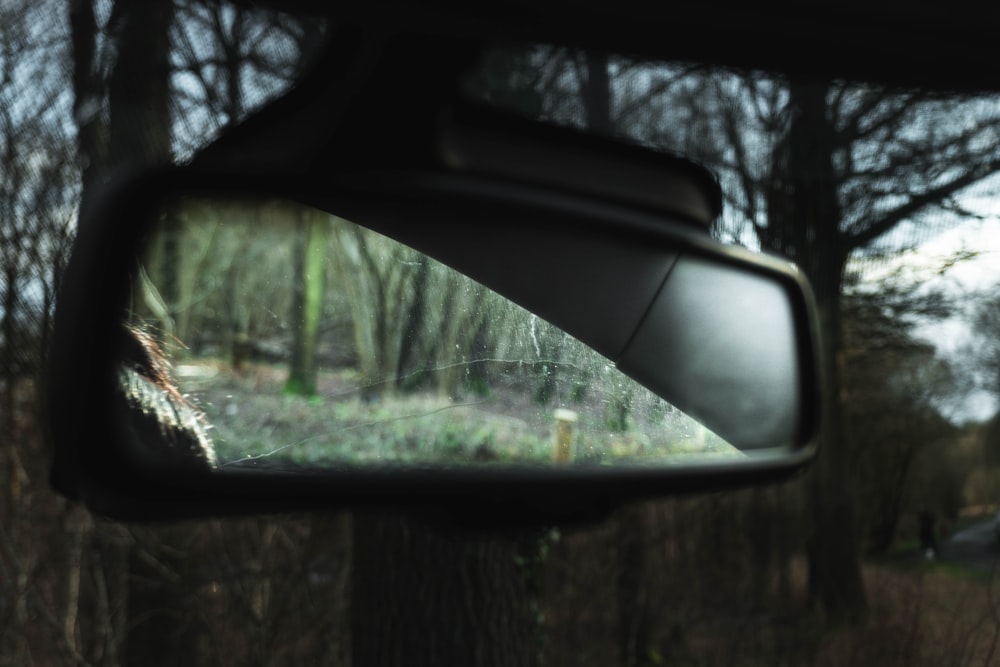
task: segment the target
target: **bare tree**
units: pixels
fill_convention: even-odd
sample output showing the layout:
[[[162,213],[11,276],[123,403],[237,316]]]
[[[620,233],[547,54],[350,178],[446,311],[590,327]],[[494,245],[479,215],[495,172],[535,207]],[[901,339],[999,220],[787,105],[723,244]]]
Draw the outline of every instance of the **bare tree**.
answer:
[[[824,453],[814,474],[814,530],[810,550],[811,580],[815,597],[834,616],[856,616],[865,606],[851,506],[838,357],[843,347],[840,302],[848,259],[856,252],[870,252],[891,231],[907,223],[920,224],[931,216],[956,210],[956,194],[994,174],[1000,165],[995,139],[1000,111],[982,100],[940,99],[841,84],[784,83],[747,77],[740,81],[725,79],[716,84],[720,134],[728,140],[722,167],[736,214],[723,221],[722,233],[738,240],[749,229],[765,248],[793,259],[809,277],[817,297],[824,336],[823,371],[829,387]]]
[[[714,230],[724,239],[784,255],[802,267],[816,291],[824,333],[823,372],[829,385],[824,453],[813,475],[811,565],[814,598],[834,617],[856,617],[865,607],[851,504],[838,357],[842,349],[840,302],[848,259],[860,255],[871,257],[900,246],[898,232],[907,231],[914,240],[939,221],[964,215],[960,194],[994,175],[1000,166],[997,148],[1000,112],[987,98],[922,94],[847,83],[809,83],[683,64],[665,65],[607,57],[607,76],[595,64],[600,56],[540,47],[521,56],[536,75],[524,77],[543,100],[532,107],[511,92],[495,99],[531,116],[584,127],[694,157],[719,172],[728,206]],[[607,78],[606,92],[595,95],[595,87]]]
[[[404,349],[403,337],[408,327],[409,304],[416,298],[413,277],[419,275],[420,262],[416,252],[406,246],[372,233],[350,222],[339,220],[334,229],[332,250],[337,273],[338,284],[347,294],[351,315],[362,393],[369,398],[394,392],[397,385],[400,353]]]
[[[66,518],[65,506],[44,492],[47,473],[35,392],[39,385],[55,292],[75,223],[73,204],[77,192],[68,123],[72,100],[66,93],[66,28],[54,3],[10,2],[0,7],[0,427],[6,435],[0,453],[0,476],[4,481],[0,502],[0,598],[9,601],[0,617],[0,652],[15,662],[28,663],[39,644],[51,647],[44,658],[75,659],[81,651],[74,622],[78,599],[80,539],[71,534],[65,559],[45,559],[45,545],[35,526],[41,517]],[[53,576],[64,566],[70,570],[67,577]]]

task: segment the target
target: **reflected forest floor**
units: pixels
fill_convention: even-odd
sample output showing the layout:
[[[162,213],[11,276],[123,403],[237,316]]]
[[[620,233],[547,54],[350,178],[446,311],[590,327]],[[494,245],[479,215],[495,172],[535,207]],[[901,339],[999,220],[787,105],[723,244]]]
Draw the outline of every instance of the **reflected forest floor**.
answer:
[[[738,456],[738,452],[709,431],[668,406],[659,412],[635,410],[613,414],[621,423],[610,424],[609,399],[601,394],[579,395],[565,405],[540,401],[524,386],[496,383],[465,390],[461,396],[444,396],[432,390],[365,395],[352,368],[325,370],[318,374],[316,395],[308,398],[285,393],[287,366],[262,363],[244,364],[237,370],[222,361],[198,358],[179,363],[175,368],[183,391],[205,412],[221,467],[249,461],[309,465],[348,463],[432,463],[544,462],[553,460],[559,416],[569,413],[571,420],[571,461],[602,465],[623,459],[665,460],[687,455]]]

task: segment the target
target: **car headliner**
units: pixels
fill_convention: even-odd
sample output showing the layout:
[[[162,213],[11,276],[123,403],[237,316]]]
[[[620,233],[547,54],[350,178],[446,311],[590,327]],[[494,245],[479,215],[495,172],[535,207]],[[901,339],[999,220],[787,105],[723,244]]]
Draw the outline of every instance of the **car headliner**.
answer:
[[[1000,5],[961,0],[957,2],[840,0],[804,3],[768,2],[747,3],[718,0],[678,3],[627,0],[613,3],[581,2],[566,0],[512,0],[484,3],[375,0],[350,6],[325,0],[240,0],[243,4],[270,5],[285,11],[335,15],[340,20],[389,31],[402,30],[465,37],[475,40],[511,40],[562,44],[652,58],[694,61],[784,72],[791,76],[851,79],[946,90],[991,90],[1000,88],[1000,61],[996,26],[1000,24]]]

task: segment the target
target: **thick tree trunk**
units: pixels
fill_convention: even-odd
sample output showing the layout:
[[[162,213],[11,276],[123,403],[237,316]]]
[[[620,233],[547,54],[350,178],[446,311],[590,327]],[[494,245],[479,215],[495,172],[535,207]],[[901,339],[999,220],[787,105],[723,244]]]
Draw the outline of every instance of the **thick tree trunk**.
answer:
[[[98,31],[93,0],[72,0],[69,4],[69,14],[72,43],[74,101],[73,110],[77,125],[77,141],[78,161],[80,165],[82,186],[80,197],[80,213],[86,211],[93,196],[93,191],[107,165],[108,155],[106,149],[108,129],[103,112],[103,85],[97,73],[97,41]]]
[[[620,663],[623,667],[636,667],[646,662],[649,645],[649,633],[648,603],[643,579],[645,572],[646,557],[645,530],[643,518],[644,506],[636,504],[622,508],[616,517],[618,558],[617,564],[618,616],[618,644]]]
[[[353,664],[367,667],[461,665],[527,667],[538,663],[537,625],[530,586],[530,571],[535,541],[517,534],[507,535],[492,532],[470,535],[439,531],[403,515],[376,514],[355,516],[352,599],[352,638]]]
[[[825,431],[822,437],[822,454],[813,470],[811,500],[813,531],[808,548],[811,596],[832,619],[850,620],[862,614],[866,607],[847,470],[847,457],[840,392],[841,382],[838,358],[841,346],[840,294],[843,272],[849,250],[841,234],[837,182],[832,161],[835,146],[834,129],[828,115],[826,86],[793,83],[789,87],[790,126],[785,141],[776,149],[772,177],[774,188],[769,197],[768,244],[797,262],[810,279],[816,296],[823,336],[820,362],[828,391],[825,402]]]
[[[116,56],[108,87],[109,129],[109,169],[133,169],[146,165],[167,162],[171,159],[172,127],[170,105],[170,29],[175,14],[172,0],[139,1],[135,0],[115,0],[108,27],[115,45]],[[196,624],[188,599],[178,591],[177,582],[183,578],[184,568],[193,566],[171,545],[152,538],[145,544],[131,543],[124,561],[128,563],[128,634],[123,656],[125,664],[194,664],[201,630]],[[169,274],[177,269],[171,266],[163,269]],[[164,261],[176,262],[169,254]]]
[[[170,50],[169,31],[174,13],[173,0],[116,0],[110,23],[117,46],[117,55],[109,86],[110,110],[110,162],[117,168],[167,161],[170,157],[172,141],[169,79],[170,71],[169,54]]]
[[[186,574],[195,565],[187,552],[177,548],[179,543],[185,536],[185,526],[177,526],[162,530],[137,530],[138,539],[131,545],[128,563],[129,582],[128,595],[128,628],[124,665],[154,665],[189,667],[198,663],[199,645],[204,630],[200,625],[193,597],[188,591]]]
[[[860,558],[850,493],[850,482],[847,469],[847,444],[844,439],[840,387],[839,366],[837,362],[838,342],[831,333],[823,345],[823,370],[829,393],[826,400],[826,426],[821,444],[822,452],[812,472],[812,493],[811,497],[813,532],[808,551],[810,595],[833,620],[855,621],[866,609],[867,605],[860,567]],[[840,310],[829,299],[837,299],[828,295],[826,303],[820,306],[823,332],[839,331],[839,316],[829,314]]]

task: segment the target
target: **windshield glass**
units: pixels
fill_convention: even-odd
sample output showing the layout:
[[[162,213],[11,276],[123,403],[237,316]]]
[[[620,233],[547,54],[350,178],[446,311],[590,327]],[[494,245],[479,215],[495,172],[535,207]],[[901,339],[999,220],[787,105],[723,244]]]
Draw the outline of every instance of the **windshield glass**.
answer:
[[[546,45],[494,46],[464,81],[467,98],[522,115],[689,157],[711,168],[720,179],[726,206],[711,228],[716,238],[793,261],[808,277],[817,297],[823,336],[822,364],[828,392],[827,419],[818,462],[808,478],[770,491],[646,507],[622,518],[618,529],[658,544],[657,551],[636,550],[631,565],[650,577],[649,557],[665,568],[685,567],[684,552],[709,557],[728,586],[707,585],[682,604],[660,604],[660,612],[638,612],[631,626],[641,637],[647,620],[684,629],[675,636],[661,630],[657,650],[688,656],[699,640],[729,649],[696,649],[704,663],[772,664],[784,660],[805,664],[938,662],[960,654],[990,661],[997,637],[974,630],[996,592],[991,579],[963,590],[961,602],[943,591],[962,588],[937,570],[920,569],[941,560],[965,570],[995,572],[997,530],[992,516],[1000,499],[997,436],[1000,431],[1000,327],[1000,100],[995,93],[972,94],[893,88],[854,81],[791,79],[776,74],[685,63],[665,63]],[[912,627],[899,654],[882,653],[859,632],[799,654],[801,634],[782,635],[755,613],[722,610],[739,589],[781,618],[797,595],[832,618],[866,618],[866,633]],[[754,641],[726,640],[732,627],[753,628]],[[626,588],[628,602],[644,610],[644,587]],[[726,558],[708,535],[722,536],[733,556]],[[724,529],[729,513],[755,521],[748,533],[738,518]],[[682,528],[697,524],[697,548]],[[688,510],[700,515],[693,525],[678,516]],[[961,643],[953,640],[959,627],[968,628]],[[686,586],[675,580],[665,597]]]
[[[146,665],[349,664],[572,665],[990,665],[998,652],[997,570],[1000,494],[1000,219],[1000,96],[883,87],[858,82],[788,79],[778,74],[653,61],[541,44],[491,46],[461,84],[468,100],[693,158],[718,174],[726,204],[711,230],[718,239],[793,260],[809,278],[818,298],[828,405],[820,459],[807,473],[777,485],[643,501],[612,512],[595,496],[587,524],[500,527],[467,510],[462,530],[406,504],[362,512],[336,508],[310,514],[113,523],[99,515],[49,489],[51,452],[42,435],[61,416],[40,410],[54,307],[79,216],[109,178],[153,162],[187,160],[218,135],[291,89],[326,40],[348,55],[357,46],[360,77],[389,37],[363,45],[353,24],[340,32],[314,16],[285,15],[250,2],[79,0],[0,1],[0,554],[0,654],[12,664]],[[489,321],[490,359],[516,360],[528,374],[481,376],[479,327],[468,327],[453,356],[424,366],[397,362],[393,372],[363,381],[349,306],[330,322],[319,387],[344,403],[285,399],[286,375],[274,376],[270,355],[291,344],[284,309],[250,309],[252,295],[268,295],[260,238],[216,235],[217,242],[249,244],[227,257],[249,263],[242,299],[230,299],[205,280],[186,293],[180,311],[207,324],[196,333],[178,318],[179,345],[149,311],[170,288],[150,261],[151,300],[135,307],[174,355],[179,401],[214,410],[208,430],[225,462],[271,451],[224,448],[274,430],[291,443],[311,436],[321,410],[403,454],[412,447],[395,427],[433,421],[436,448],[506,457],[507,434],[523,431],[531,442],[556,443],[559,408],[577,413],[578,444],[606,434],[603,452],[655,442],[649,422],[674,423],[670,407],[650,405],[641,416],[616,383],[579,390],[578,374],[552,352],[568,345],[543,324],[486,298],[498,319]],[[733,33],[741,16],[720,14],[639,29],[694,32],[724,57],[727,48],[710,29],[717,18]],[[899,36],[928,12],[898,5],[871,15]],[[452,280],[429,262],[408,254],[399,266],[437,282]],[[966,13],[944,7],[951,18],[937,32],[974,21],[990,26],[988,10]],[[386,21],[394,27],[428,27],[395,3]],[[422,398],[378,395],[385,381],[419,387]],[[939,53],[935,32],[924,29],[906,47]],[[838,26],[869,17],[856,3],[841,3]],[[478,287],[464,282],[451,296],[477,305]],[[466,405],[437,412],[440,387]],[[233,332],[242,360],[222,356],[226,331]],[[323,72],[340,99],[351,100],[343,78]],[[87,460],[88,468],[114,478],[118,468]],[[603,362],[589,356],[580,368],[597,377]],[[465,418],[473,411],[487,411],[482,432]],[[528,415],[513,416],[512,386]],[[402,99],[391,112],[406,115],[413,100]],[[191,244],[186,259],[211,258]],[[182,492],[177,511],[195,511]],[[288,291],[267,297],[286,305]]]

